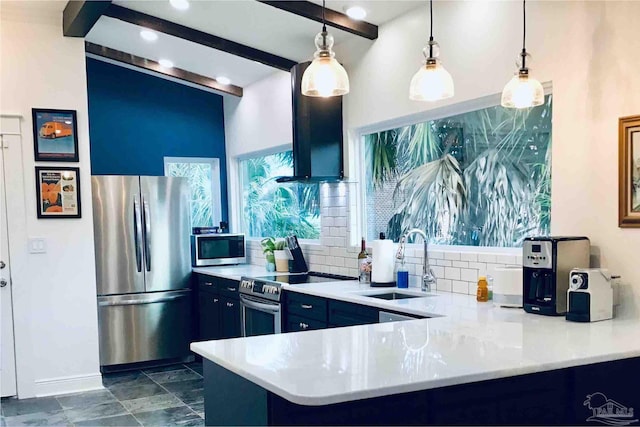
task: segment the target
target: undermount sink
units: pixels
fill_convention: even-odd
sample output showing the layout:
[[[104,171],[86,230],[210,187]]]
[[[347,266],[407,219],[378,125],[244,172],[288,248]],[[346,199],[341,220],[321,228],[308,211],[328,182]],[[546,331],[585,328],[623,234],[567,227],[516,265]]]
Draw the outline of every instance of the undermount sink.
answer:
[[[363,296],[387,300],[395,300],[404,299],[417,298],[428,297],[432,295],[422,295],[408,294],[391,291],[389,292],[374,294],[363,295]]]

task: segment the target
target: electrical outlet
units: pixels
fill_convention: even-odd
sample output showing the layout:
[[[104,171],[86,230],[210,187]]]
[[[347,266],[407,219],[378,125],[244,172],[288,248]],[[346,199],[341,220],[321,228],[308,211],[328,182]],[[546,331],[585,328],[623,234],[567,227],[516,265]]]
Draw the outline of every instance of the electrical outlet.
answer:
[[[47,248],[46,239],[44,238],[29,238],[28,242],[29,252],[29,253],[34,254],[43,254],[47,252]]]

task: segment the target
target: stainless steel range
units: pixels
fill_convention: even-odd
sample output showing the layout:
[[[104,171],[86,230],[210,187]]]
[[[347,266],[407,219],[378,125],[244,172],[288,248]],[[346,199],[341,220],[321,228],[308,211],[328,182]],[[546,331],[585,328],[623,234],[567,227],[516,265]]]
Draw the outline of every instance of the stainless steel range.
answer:
[[[312,272],[300,274],[276,274],[254,278],[248,277],[242,277],[240,285],[240,295],[242,330],[242,336],[251,336],[278,333],[282,333],[282,317],[281,308],[282,284],[294,285],[308,283],[334,282],[344,280],[358,280],[354,277]]]

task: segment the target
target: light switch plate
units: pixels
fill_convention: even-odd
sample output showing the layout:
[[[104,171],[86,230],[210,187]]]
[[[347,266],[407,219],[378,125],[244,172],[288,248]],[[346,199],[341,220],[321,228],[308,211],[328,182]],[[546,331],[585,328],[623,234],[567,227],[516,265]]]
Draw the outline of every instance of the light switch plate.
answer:
[[[28,241],[29,253],[34,254],[43,254],[47,252],[46,238],[29,238]]]

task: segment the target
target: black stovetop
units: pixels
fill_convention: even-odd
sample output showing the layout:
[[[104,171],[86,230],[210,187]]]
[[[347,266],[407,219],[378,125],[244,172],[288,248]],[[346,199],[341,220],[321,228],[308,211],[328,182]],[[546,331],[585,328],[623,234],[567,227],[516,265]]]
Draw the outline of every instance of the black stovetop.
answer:
[[[293,274],[284,273],[280,274],[276,273],[264,276],[255,277],[253,279],[276,282],[285,283],[293,285],[297,284],[329,282],[345,280],[357,280],[356,277],[338,275],[316,272],[309,272],[307,273],[299,273]]]

